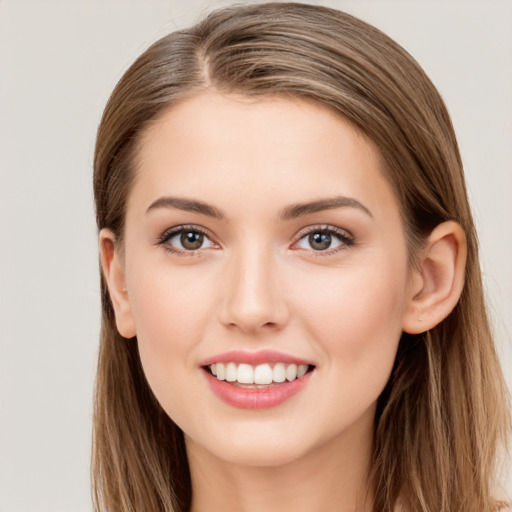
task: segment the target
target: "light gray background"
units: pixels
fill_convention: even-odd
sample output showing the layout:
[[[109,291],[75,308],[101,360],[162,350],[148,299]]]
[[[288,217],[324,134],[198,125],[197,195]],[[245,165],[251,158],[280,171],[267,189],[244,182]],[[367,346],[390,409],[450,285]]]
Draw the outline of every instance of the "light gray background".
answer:
[[[93,218],[91,171],[95,133],[107,96],[125,69],[151,42],[175,28],[184,27],[215,6],[230,3],[195,0],[51,1],[0,0],[0,479],[0,512],[90,511],[89,478],[92,396],[99,322],[96,233]],[[512,387],[511,313],[512,309],[512,2],[504,0],[410,1],[364,0],[316,2],[347,10],[380,27],[409,50],[426,69],[446,100],[458,134],[480,236],[486,287],[508,383]]]

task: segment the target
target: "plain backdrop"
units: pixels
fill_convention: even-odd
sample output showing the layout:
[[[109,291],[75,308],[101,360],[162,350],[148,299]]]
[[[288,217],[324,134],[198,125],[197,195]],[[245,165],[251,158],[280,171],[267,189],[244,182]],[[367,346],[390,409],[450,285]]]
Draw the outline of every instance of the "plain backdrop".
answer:
[[[89,480],[92,398],[99,327],[98,259],[91,184],[95,132],[108,95],[128,65],[152,42],[169,31],[188,25],[222,2],[194,0],[52,1],[0,0],[0,451],[0,512],[62,512],[90,510]],[[479,231],[486,288],[508,383],[512,386],[512,200],[512,2],[504,0],[340,1],[316,2],[346,10],[378,26],[403,45],[421,63],[440,90],[450,110],[461,145],[471,199]]]

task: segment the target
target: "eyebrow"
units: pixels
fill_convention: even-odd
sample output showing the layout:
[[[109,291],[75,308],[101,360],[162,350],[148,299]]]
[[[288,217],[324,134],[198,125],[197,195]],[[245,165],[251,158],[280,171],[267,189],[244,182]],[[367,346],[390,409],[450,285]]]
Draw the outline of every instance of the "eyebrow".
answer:
[[[288,207],[281,213],[281,218],[285,220],[289,220],[320,211],[344,207],[348,207],[357,208],[373,218],[371,211],[365,206],[357,200],[353,198],[342,196],[338,196],[336,197],[322,199],[306,203],[299,203]]]
[[[161,208],[174,208],[186,211],[198,213],[212,217],[221,220],[225,218],[222,212],[216,208],[203,202],[195,200],[173,197],[161,197],[153,202],[148,208],[146,214],[153,210]]]
[[[322,199],[305,203],[298,203],[285,208],[280,215],[281,219],[286,220],[291,220],[303,216],[325,210],[346,207],[357,208],[373,218],[371,211],[356,199],[343,196]],[[159,208],[174,208],[182,210],[202,214],[217,219],[221,220],[225,219],[225,215],[217,208],[200,201],[176,197],[166,196],[155,200],[147,209],[146,213]]]

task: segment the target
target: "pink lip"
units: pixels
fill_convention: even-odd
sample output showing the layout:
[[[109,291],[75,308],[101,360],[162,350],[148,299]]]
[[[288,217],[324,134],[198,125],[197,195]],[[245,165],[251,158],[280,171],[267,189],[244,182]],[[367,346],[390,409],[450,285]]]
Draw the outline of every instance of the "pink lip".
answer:
[[[302,390],[309,380],[313,372],[308,372],[302,377],[293,381],[270,385],[268,388],[246,388],[238,387],[228,382],[219,380],[206,371],[203,371],[212,392],[226,403],[231,406],[243,409],[262,409],[275,407],[283,403]]]
[[[262,350],[257,352],[239,351],[230,351],[209,358],[202,362],[199,366],[207,366],[218,362],[223,363],[232,362],[249,364],[254,366],[265,363],[276,363],[281,362],[287,364],[312,364],[311,362],[286,354],[271,350]]]
[[[219,380],[204,369],[203,373],[210,388],[216,396],[231,406],[243,409],[261,409],[274,407],[283,403],[302,390],[309,380],[313,372],[308,372],[302,377],[289,382],[275,383],[263,388],[251,388],[239,387],[231,383]],[[265,363],[279,363],[302,365],[302,364],[311,365],[311,362],[297,357],[271,350],[262,350],[257,352],[239,351],[230,351],[208,358],[199,365],[203,368],[216,363],[225,363],[232,362],[249,364],[253,366]]]

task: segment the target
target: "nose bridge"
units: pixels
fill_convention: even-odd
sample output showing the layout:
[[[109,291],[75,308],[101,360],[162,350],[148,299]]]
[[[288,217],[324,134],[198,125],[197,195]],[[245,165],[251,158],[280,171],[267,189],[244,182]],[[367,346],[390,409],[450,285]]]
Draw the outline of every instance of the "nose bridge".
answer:
[[[287,311],[282,292],[276,258],[273,250],[267,244],[245,243],[233,254],[227,270],[229,276],[227,280],[228,284],[225,291],[224,309],[222,315],[222,320],[226,325],[235,326],[246,332],[256,331],[262,328],[280,328],[287,320]]]

